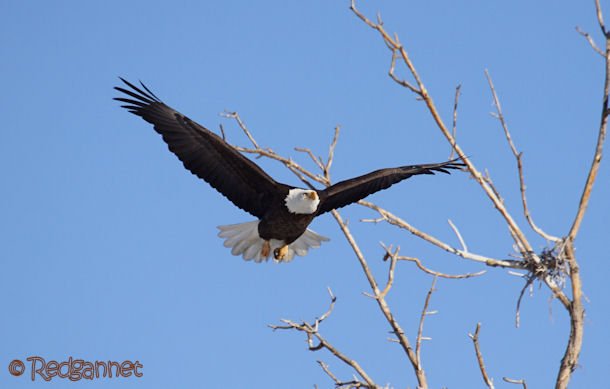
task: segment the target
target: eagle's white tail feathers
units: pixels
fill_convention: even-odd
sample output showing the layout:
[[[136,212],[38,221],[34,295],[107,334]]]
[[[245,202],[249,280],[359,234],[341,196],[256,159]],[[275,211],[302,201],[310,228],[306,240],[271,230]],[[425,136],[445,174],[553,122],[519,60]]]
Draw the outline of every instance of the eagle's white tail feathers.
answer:
[[[253,221],[244,223],[220,226],[218,236],[224,240],[224,246],[231,249],[232,254],[238,256],[242,256],[244,260],[253,260],[258,263],[265,261],[268,259],[261,256],[261,252],[264,240],[258,236],[258,225],[259,221]],[[316,248],[320,247],[321,243],[330,239],[307,229],[304,234],[288,246],[288,250],[285,257],[279,262],[288,262],[292,260],[295,255],[301,256],[305,256],[310,248]],[[270,242],[270,258],[273,258],[273,253],[276,248],[280,248],[283,245],[283,241],[272,239]]]

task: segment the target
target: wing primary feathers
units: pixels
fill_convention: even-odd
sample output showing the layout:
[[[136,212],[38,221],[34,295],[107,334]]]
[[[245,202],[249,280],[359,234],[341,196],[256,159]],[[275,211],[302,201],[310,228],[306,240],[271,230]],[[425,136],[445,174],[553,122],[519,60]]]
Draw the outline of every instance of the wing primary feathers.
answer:
[[[121,77],[119,77],[125,84],[140,94],[138,95],[119,87],[115,87],[115,89],[128,94],[135,98],[142,99],[143,96],[147,98],[152,102],[160,102],[160,99],[158,98],[140,81],[140,83],[144,88],[147,92],[142,91],[142,90],[128,81]]]
[[[161,101],[160,100],[145,84],[140,80],[139,79],[140,84],[149,94],[151,96],[157,101]]]
[[[133,92],[120,87],[115,87],[114,89],[136,99],[137,100],[127,99],[128,98],[115,97],[114,100],[125,102],[142,105],[142,106],[146,106],[155,103],[155,101],[149,99],[143,96],[137,94]]]
[[[142,82],[137,86],[124,79],[119,77],[126,87],[117,86],[113,88],[124,95],[113,99],[124,103],[122,107],[152,124],[156,132],[160,134],[171,152],[175,154],[187,170],[208,183],[237,206],[257,217],[262,218],[271,202],[281,202],[288,190],[288,186],[276,182],[257,165],[232,147],[216,134],[165,104]]]
[[[138,107],[141,108],[147,106],[148,104],[138,101],[132,99],[122,98],[114,98],[114,100],[119,101],[130,104],[132,106]],[[126,108],[128,107],[123,105],[123,106],[120,107]]]

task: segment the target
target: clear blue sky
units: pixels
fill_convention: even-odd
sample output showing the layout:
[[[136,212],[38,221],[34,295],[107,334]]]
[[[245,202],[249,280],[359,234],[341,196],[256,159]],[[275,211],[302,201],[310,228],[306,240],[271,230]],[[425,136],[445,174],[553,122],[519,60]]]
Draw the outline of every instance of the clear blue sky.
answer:
[[[312,167],[293,147],[303,145],[324,156],[335,125],[343,126],[332,174],[338,180],[388,166],[446,160],[449,149],[422,105],[388,78],[389,53],[379,38],[348,10],[348,0],[307,2],[253,1],[200,2],[120,1],[1,2],[0,9],[0,55],[2,131],[0,146],[1,199],[0,204],[0,305],[0,387],[66,386],[63,380],[34,385],[27,376],[10,377],[8,362],[34,355],[61,362],[70,356],[91,360],[140,360],[144,377],[80,382],[72,386],[169,388],[304,388],[333,386],[315,361],[322,358],[343,379],[352,373],[326,352],[308,352],[302,334],[272,331],[266,326],[284,318],[311,320],[328,308],[327,285],[338,295],[337,309],[321,329],[328,339],[360,363],[378,383],[414,387],[416,380],[397,345],[387,342],[389,328],[372,301],[362,295],[369,287],[350,249],[330,216],[322,217],[311,226],[332,241],[287,265],[245,263],[223,247],[215,226],[252,220],[204,183],[185,171],[148,124],[122,110],[112,99],[119,76],[146,82],[165,102],[215,131],[221,123],[233,143],[248,144],[234,124],[218,115],[225,109],[238,111],[261,143]],[[546,244],[531,233],[521,215],[515,165],[496,120],[488,114],[494,109],[483,71],[490,69],[517,146],[523,151],[531,207],[537,223],[553,234],[566,234],[573,217],[592,155],[600,112],[603,62],[573,27],[591,31],[601,45],[593,2],[377,1],[359,7],[371,17],[380,10],[389,31],[398,31],[446,121],[450,120],[455,85],[462,84],[459,117],[459,141],[478,167],[488,169],[514,215],[539,250]],[[463,281],[439,280],[431,306],[440,312],[427,320],[423,359],[431,387],[473,388],[483,387],[468,334],[481,321],[481,342],[489,371],[499,388],[510,387],[500,377],[526,378],[532,388],[551,387],[567,340],[568,316],[543,287],[523,298],[521,329],[514,328],[514,309],[523,281],[500,269],[490,269],[484,277]],[[511,239],[493,207],[466,173],[448,176],[414,178],[371,198],[424,230],[458,245],[446,221],[450,217],[458,226],[472,251],[503,259],[512,252]],[[608,281],[610,262],[607,248],[610,188],[608,161],[604,161],[577,244],[587,302],[585,341],[579,368],[573,376],[572,388],[598,387],[607,380],[610,315]],[[459,260],[389,226],[358,223],[376,215],[355,205],[342,210],[379,279],[387,277],[379,241],[401,245],[403,254],[420,257],[430,268],[451,273],[482,270],[480,266]],[[430,277],[401,262],[389,301],[412,341]],[[258,160],[276,179],[296,185],[300,182],[276,162]]]

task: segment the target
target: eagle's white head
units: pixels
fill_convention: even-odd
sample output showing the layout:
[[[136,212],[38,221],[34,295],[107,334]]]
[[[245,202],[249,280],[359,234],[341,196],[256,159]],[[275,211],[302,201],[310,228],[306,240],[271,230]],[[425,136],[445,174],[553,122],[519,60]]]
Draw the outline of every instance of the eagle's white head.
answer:
[[[316,211],[319,204],[320,200],[316,191],[297,188],[289,189],[289,192],[285,199],[286,206],[291,213],[300,214],[312,214]]]

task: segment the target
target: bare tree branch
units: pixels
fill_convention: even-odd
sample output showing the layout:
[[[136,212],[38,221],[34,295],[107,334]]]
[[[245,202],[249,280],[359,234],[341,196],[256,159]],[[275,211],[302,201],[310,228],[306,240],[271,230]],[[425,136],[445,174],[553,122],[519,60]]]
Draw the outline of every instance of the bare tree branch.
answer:
[[[307,322],[297,323],[287,319],[280,320],[286,325],[268,325],[274,330],[297,330],[306,334],[308,342],[308,347],[310,351],[317,351],[322,349],[326,349],[339,359],[356,371],[359,376],[366,382],[366,385],[359,385],[358,387],[376,388],[378,387],[365,371],[361,367],[358,362],[348,357],[329,342],[319,333],[319,324],[326,319],[333,311],[336,299],[329,287],[328,291],[331,298],[331,303],[329,309],[321,316],[315,320],[313,325]],[[325,366],[319,362],[325,372],[329,373]],[[329,374],[333,380],[338,381],[332,374]],[[314,343],[314,338],[319,342],[316,346]]]
[[[580,228],[581,223],[587,208],[594,183],[597,176],[602,157],[603,146],[606,137],[608,117],[609,113],[608,106],[608,99],[610,87],[610,38],[606,38],[605,68],[606,74],[603,93],[603,99],[600,124],[599,126],[598,137],[593,160],[591,165],[578,207],[577,213],[569,233],[567,239],[574,240]],[[602,25],[602,29],[606,29]]]
[[[522,201],[523,209],[526,219],[533,230],[545,239],[554,242],[560,242],[559,238],[546,233],[534,223],[534,222],[528,207],[526,197],[526,187],[524,179],[522,160],[522,153],[518,152],[513,141],[502,111],[501,105],[492,80],[488,70],[485,70],[485,74],[492,94],[497,115],[496,116],[500,122],[511,151],[517,162],[520,186],[521,197]]]
[[[384,289],[380,292],[379,296],[373,296],[376,298],[385,298],[387,294],[393,285],[395,268],[397,262],[397,258],[399,250],[398,246],[395,251],[391,252],[392,247],[386,247],[382,242],[382,246],[386,252],[384,255],[383,260],[386,261],[389,257],[390,261],[390,266],[388,272],[388,280]]]
[[[535,279],[535,275],[528,275],[527,278],[526,283],[521,290],[517,301],[515,317],[515,327],[520,327],[520,310],[521,302],[527,288],[531,286],[533,283]]]
[[[452,133],[452,139],[456,141],[457,131],[457,119],[458,105],[461,89],[461,84],[459,84],[456,88],[455,93],[453,111]],[[450,160],[454,158],[455,148],[455,144],[451,144],[451,149],[449,157],[449,161]]]
[[[480,276],[486,273],[486,269],[478,272],[453,275],[443,273],[432,270],[424,266],[418,258],[413,257],[401,256],[397,256],[396,259],[401,260],[407,261],[414,262],[419,269],[426,273],[435,277],[449,279],[463,279],[475,277]]]
[[[479,333],[481,325],[482,324],[478,323],[477,324],[474,335],[469,333],[469,337],[472,339],[474,346],[476,355],[478,363],[483,379],[485,383],[489,389],[494,389],[493,380],[489,377],[484,364],[483,356],[480,349],[479,338]]]
[[[394,81],[398,84],[410,90],[419,96],[422,92],[419,90],[410,83],[405,80],[398,78],[395,74],[395,68],[397,56],[397,50],[393,49],[389,46],[392,51],[391,62],[388,74],[392,79]]]
[[[462,249],[464,252],[468,252],[468,249],[466,244],[461,234],[457,228],[454,224],[450,219],[448,219],[448,223],[453,230],[457,237],[462,247]]]
[[[601,7],[599,0],[595,0],[596,13],[598,21],[598,23],[602,32],[602,33],[607,40],[608,37],[608,33],[606,30],[603,18]]]
[[[226,111],[221,115],[227,118],[233,118],[237,123],[242,130],[256,149],[260,149],[259,145],[258,144],[246,126],[237,112],[230,112]]]
[[[394,270],[396,261],[400,260],[404,261],[408,261],[416,263],[417,267],[425,273],[439,278],[454,279],[462,279],[474,277],[482,275],[487,272],[484,270],[474,273],[470,273],[454,275],[447,274],[431,270],[424,266],[418,258],[398,255],[400,247],[398,247],[392,252],[392,246],[387,247],[382,242],[381,244],[385,251],[383,259],[385,261],[389,258],[392,260],[389,271],[388,282],[381,294],[384,298],[392,285],[394,278]],[[370,295],[373,299],[378,297]]]
[[[318,175],[314,174],[302,167],[291,159],[283,157],[277,154],[273,150],[267,149],[256,149],[246,148],[238,146],[232,146],[239,151],[250,154],[254,154],[270,158],[280,162],[290,169],[294,173],[303,181],[310,185],[312,185],[304,179],[306,177],[321,184],[325,184],[326,182],[324,178]]]
[[[435,245],[440,248],[446,251],[466,259],[486,264],[487,266],[520,269],[525,269],[526,267],[522,261],[496,259],[464,251],[451,246],[428,234],[414,227],[402,219],[388,211],[374,204],[367,201],[361,200],[359,204],[372,209],[378,212],[384,220],[391,224],[404,229],[416,236]]]
[[[603,51],[598,47],[593,39],[590,34],[582,30],[577,25],[576,30],[576,31],[585,38],[593,49],[593,50],[599,54],[603,57],[605,57],[605,55]]]
[[[570,277],[572,289],[572,301],[569,309],[570,319],[570,333],[564,356],[561,361],[556,384],[556,389],[566,389],[573,372],[577,367],[584,334],[584,307],[582,301],[582,285],[579,266],[575,256],[573,242],[571,240],[566,242],[564,249],[564,253],[567,258],[570,271]]]
[[[330,169],[332,165],[334,159],[334,155],[335,149],[337,145],[340,131],[340,127],[336,125],[333,138],[329,147],[329,151],[327,161],[322,170],[325,178],[330,185]]]
[[[364,256],[346,224],[337,210],[333,210],[331,213],[339,225],[343,233],[359,261],[372,290],[379,307],[392,329],[397,338],[398,342],[401,346],[406,354],[415,372],[419,387],[423,388],[427,388],[427,379],[424,371],[418,362],[414,351],[404,331],[392,313],[384,297],[380,296],[381,292]]]
[[[320,360],[317,361],[317,362],[321,367],[326,374],[334,381],[336,386],[340,385],[342,383],[341,382],[330,370],[327,364]]]
[[[527,385],[525,380],[524,379],[518,380],[512,379],[507,377],[503,377],[503,380],[508,383],[517,384],[518,384],[522,385],[523,389],[527,389]]]
[[[322,162],[320,157],[316,157],[313,153],[310,148],[295,147],[294,150],[300,152],[306,153],[310,158],[316,165],[320,170],[324,170],[324,166]]]
[[[430,288],[427,294],[421,314],[418,328],[418,332],[416,340],[416,357],[420,365],[422,364],[421,359],[421,346],[423,338],[423,333],[425,318],[429,315],[435,314],[438,311],[428,311],[428,308],[433,292],[437,290],[435,288],[437,277],[434,277]]]

